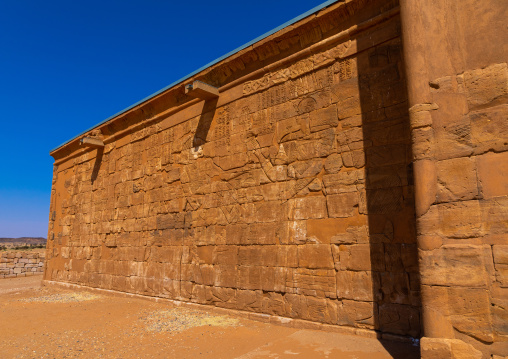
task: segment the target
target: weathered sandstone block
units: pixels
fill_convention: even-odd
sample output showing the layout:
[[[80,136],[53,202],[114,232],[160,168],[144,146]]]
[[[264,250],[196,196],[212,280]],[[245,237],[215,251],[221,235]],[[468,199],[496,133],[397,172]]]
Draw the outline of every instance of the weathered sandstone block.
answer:
[[[437,200],[440,202],[448,202],[473,199],[477,198],[478,194],[476,163],[475,159],[467,158],[459,158],[436,162],[437,170],[438,189]]]
[[[506,101],[506,96],[508,96],[508,68],[506,63],[502,63],[489,66],[483,69],[478,69],[470,71],[466,71],[463,76],[464,85],[467,92],[468,104],[471,109],[486,105],[496,101],[502,100]]]
[[[420,251],[421,280],[422,284],[431,285],[435,285],[477,287],[485,288],[487,285],[491,266],[488,262],[490,255],[485,252],[490,252],[490,248],[486,246],[460,245],[446,245],[431,251]]]
[[[480,359],[483,357],[481,352],[472,346],[457,339],[452,339],[430,338],[425,337],[421,339],[421,355],[422,359],[432,359],[436,358],[443,359]]]
[[[479,181],[479,186],[484,198],[489,198],[503,196],[508,196],[508,182],[506,179],[508,175],[508,152],[504,152],[502,153],[488,153],[477,157]]]

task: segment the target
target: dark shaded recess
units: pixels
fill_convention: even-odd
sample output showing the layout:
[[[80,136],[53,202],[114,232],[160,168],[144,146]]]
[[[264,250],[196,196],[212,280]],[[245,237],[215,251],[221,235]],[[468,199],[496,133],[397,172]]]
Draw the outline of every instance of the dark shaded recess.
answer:
[[[216,112],[217,106],[218,98],[206,100],[204,104],[193,140],[193,147],[195,148],[204,145],[207,141],[208,134],[210,130],[210,127]]]
[[[410,136],[407,91],[400,35],[400,19],[398,15],[388,21],[397,23],[399,36],[373,47],[370,46],[370,36],[366,33],[360,34],[358,38],[358,48],[368,49],[358,54],[358,83],[359,87],[366,177],[366,210],[368,217],[375,329],[380,332],[417,338],[421,337],[421,302],[419,288],[419,276],[412,167],[411,140]],[[393,347],[381,341],[387,350],[392,352]],[[376,29],[372,29],[367,32],[384,31],[382,25]],[[393,351],[392,356],[397,357],[397,353]]]
[[[104,148],[102,147],[97,149],[94,165],[91,176],[91,181],[93,185],[95,181],[97,179],[98,175],[102,162],[102,160],[104,152]]]

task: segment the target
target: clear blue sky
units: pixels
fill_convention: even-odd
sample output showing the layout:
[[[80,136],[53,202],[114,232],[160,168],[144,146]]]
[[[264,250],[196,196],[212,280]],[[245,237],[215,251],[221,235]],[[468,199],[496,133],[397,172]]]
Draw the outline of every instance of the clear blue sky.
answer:
[[[249,41],[324,2],[323,0],[189,1],[101,1],[91,0],[63,1],[17,0],[0,2],[0,152],[3,159],[0,174],[0,237],[41,236],[46,237],[49,207],[53,160],[49,155],[50,150],[101,121]]]

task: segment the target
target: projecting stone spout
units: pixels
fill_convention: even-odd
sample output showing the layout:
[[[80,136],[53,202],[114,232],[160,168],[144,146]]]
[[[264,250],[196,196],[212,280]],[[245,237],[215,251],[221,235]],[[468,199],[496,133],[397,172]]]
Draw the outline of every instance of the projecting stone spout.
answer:
[[[80,144],[85,146],[90,147],[100,148],[104,147],[104,144],[102,140],[95,138],[89,137],[85,137],[81,139]]]
[[[193,83],[185,86],[185,94],[193,97],[198,98],[205,100],[216,98],[219,96],[218,88],[215,87],[200,81],[194,81]]]

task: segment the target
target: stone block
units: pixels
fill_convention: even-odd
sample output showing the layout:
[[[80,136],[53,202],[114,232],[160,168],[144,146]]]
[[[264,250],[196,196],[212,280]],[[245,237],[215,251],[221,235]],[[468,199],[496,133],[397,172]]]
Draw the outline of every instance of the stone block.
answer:
[[[364,167],[366,162],[366,156],[363,150],[354,150],[352,151],[343,151],[341,154],[343,161],[343,163],[344,167],[351,168],[357,168],[359,169]]]
[[[370,147],[366,149],[365,156],[365,163],[368,168],[375,167],[385,166],[390,165],[403,164],[408,162],[409,146],[405,144],[390,144],[390,145]]]
[[[251,208],[254,212],[251,218],[256,222],[275,222],[280,221],[286,218],[286,210],[285,205],[278,201],[269,201],[267,202],[263,202],[255,203],[253,207],[251,205]],[[246,214],[246,216],[250,214],[248,211]],[[248,206],[243,206],[246,208]]]
[[[359,204],[359,198],[358,193],[354,192],[347,193],[330,195],[326,197],[328,209],[328,213],[330,217],[335,218],[339,217],[344,218],[353,216]]]
[[[432,127],[434,131],[435,141],[436,146],[434,154],[436,159],[441,160],[450,158],[468,156],[473,152],[471,136],[471,124],[469,116],[467,114],[469,110],[467,104],[465,96],[461,94],[451,94],[441,93],[436,101],[439,105],[439,109],[431,112],[433,121]]]
[[[420,106],[416,105],[409,109],[410,122],[410,126],[411,130],[424,127],[431,126],[432,122],[431,110],[435,110],[438,108],[437,104],[420,104]]]
[[[365,173],[363,169],[361,170],[356,170],[345,172],[341,172],[333,174],[325,175],[323,177],[323,183],[325,187],[325,191],[327,195],[332,194],[341,194],[345,192],[357,192],[357,185],[365,183]]]
[[[410,139],[409,132],[409,124],[408,126],[409,118],[406,116],[396,118],[391,118],[387,120],[365,124],[363,128],[365,136],[365,146],[377,146],[392,145],[398,143],[409,143]]]
[[[360,90],[357,78],[353,78],[339,83],[332,88],[332,92],[336,100],[337,100],[338,116],[341,120],[361,113]]]
[[[332,301],[322,298],[306,297],[307,304],[308,308],[308,316],[306,319],[317,322],[332,324],[337,324],[337,306],[335,301]]]
[[[482,208],[477,200],[471,200],[472,201],[457,202],[434,205],[424,215],[417,219],[417,225],[418,233],[426,235],[432,235],[445,236],[451,238],[470,238],[481,237],[485,232],[485,224],[482,220]]]
[[[490,247],[486,246],[462,245],[445,245],[437,249],[428,251],[419,251],[420,260],[421,282],[426,285],[459,286],[472,287],[486,287],[489,279],[489,268],[490,264],[485,262],[490,258],[486,255],[486,251],[490,251]]]
[[[300,179],[301,178],[309,177],[313,177],[319,174],[323,167],[323,161],[320,159],[314,159],[309,161],[297,162],[292,164],[288,166],[288,177]]]
[[[457,287],[448,289],[448,303],[450,310],[450,321],[454,329],[469,336],[477,339],[485,343],[492,343],[494,340],[491,315],[491,303],[488,290],[484,289],[464,288]]]
[[[212,256],[212,260],[213,264],[237,265],[238,261],[238,247],[234,245],[219,245],[214,248]]]
[[[262,267],[260,266],[238,266],[238,288],[242,289],[255,290],[260,290],[262,287],[261,281]]]
[[[380,279],[381,285],[380,289],[383,294],[383,301],[387,303],[406,304],[411,304],[410,299],[410,290],[409,275],[406,273],[396,273],[384,272],[380,274]]]
[[[321,268],[328,269],[334,269],[334,264],[330,245],[314,244],[309,244],[307,245],[302,245],[298,246],[298,264],[300,268],[306,268],[317,269]]]
[[[308,242],[321,243],[349,244],[356,243],[365,243],[368,241],[367,222],[367,217],[362,215],[345,218],[331,218],[311,220],[306,221],[307,226],[306,239]]]
[[[478,195],[478,189],[476,167],[475,160],[467,157],[464,157],[436,162],[437,171],[438,189],[437,198],[438,202],[449,202],[475,199]]]
[[[336,137],[338,148],[341,152],[346,152],[352,150],[364,149],[364,140],[363,131],[362,127],[353,127],[348,129],[337,129],[336,133]]]
[[[295,294],[287,294],[284,296],[285,306],[285,311],[289,317],[294,318],[308,318],[308,307],[304,296]]]
[[[339,264],[339,269],[342,270],[365,271],[380,271],[384,270],[384,254],[383,245],[378,243],[373,243],[369,244],[359,244],[347,245],[333,246],[333,248],[337,248],[338,254],[338,258],[335,262]]]
[[[310,113],[310,128],[311,132],[320,131],[329,128],[337,127],[339,121],[337,113],[337,108],[334,104],[332,106],[322,109],[317,110]]]
[[[340,154],[331,154],[331,155],[327,157],[324,163],[325,173],[330,174],[337,173],[342,168],[343,164],[342,158]]]
[[[279,240],[281,244],[301,244],[306,242],[307,230],[307,222],[304,220],[300,220],[298,221],[285,221],[281,223],[279,231]]]
[[[284,292],[285,290],[286,268],[278,267],[262,267],[261,280],[262,291],[273,292]]]
[[[279,293],[274,293],[272,292],[262,298],[262,312],[268,314],[278,316],[282,316],[285,314],[284,309],[284,303],[283,296]]]
[[[174,228],[177,224],[177,220],[173,214],[162,214],[157,216],[157,229],[163,230],[164,229],[170,229]]]
[[[420,315],[419,308],[406,305],[392,304],[381,304],[379,307],[379,329],[384,332],[395,334],[404,335],[408,334],[413,337],[418,337],[420,334]]]
[[[335,133],[333,129],[329,129],[314,133],[302,140],[283,143],[284,147],[284,150],[288,157],[288,161],[292,162],[296,160],[302,161],[311,159],[313,158],[326,157],[335,151]]]
[[[285,142],[295,140],[301,139],[305,136],[309,134],[309,114],[298,116],[285,119],[278,121],[276,125],[276,137],[277,143]]]
[[[494,262],[496,264],[507,264],[508,266],[508,245],[493,245],[492,247]]]
[[[508,152],[503,152],[501,153],[488,153],[477,157],[478,169],[479,185],[483,198],[489,198],[508,195]]]
[[[494,245],[492,247],[496,279],[502,286],[508,286],[508,245]]]
[[[255,245],[257,246],[240,246],[238,249],[238,265],[247,266],[262,266],[264,261],[263,254],[263,246]]]
[[[471,137],[475,155],[476,154],[481,154],[491,150],[496,152],[507,151],[508,149],[508,121],[505,120],[508,118],[508,105],[505,104],[469,113],[471,125]]]
[[[377,304],[373,302],[362,302],[347,300],[343,300],[338,308],[338,324],[340,325],[357,327],[362,328],[369,328],[373,329],[375,324],[375,318],[377,315]]]
[[[262,300],[263,296],[261,291],[245,290],[238,290],[236,297],[237,309],[247,311],[260,312],[262,308]]]
[[[373,279],[374,272],[360,271],[359,272],[353,271],[338,271],[336,276],[337,282],[337,297],[340,299],[348,299],[360,301],[374,301],[373,284],[378,280],[377,278]]]
[[[298,268],[293,271],[288,271],[287,281],[286,283],[288,288],[293,287],[296,293],[322,298],[336,298],[336,287],[335,270],[331,269],[316,269]]]
[[[393,187],[408,186],[408,170],[406,165],[397,165],[395,166],[391,166],[372,168],[367,169],[366,180],[366,187],[370,189],[387,188]]]
[[[427,212],[432,204],[436,201],[437,191],[437,170],[436,163],[431,160],[420,160],[414,162],[413,166],[415,190],[415,205],[416,215],[419,217]]]
[[[266,245],[271,244],[276,244],[278,239],[278,235],[277,233],[279,226],[277,223],[254,223],[249,225],[249,229],[246,238],[245,242],[242,242],[242,244],[262,244]]]
[[[200,246],[198,247],[197,248],[197,253],[199,260],[200,263],[208,264],[212,264],[213,262],[214,246]]]
[[[215,278],[214,286],[219,287],[226,287],[233,288],[237,287],[239,280],[240,275],[238,267],[233,265],[214,265],[215,273],[216,273]]]
[[[490,292],[491,296],[491,305],[492,325],[495,338],[508,334],[508,287],[504,286],[497,285],[493,285],[493,286]]]
[[[506,101],[506,97],[508,96],[508,71],[506,63],[501,63],[499,64],[495,64],[482,69],[477,69],[464,72],[463,77],[465,87],[467,94],[467,99],[470,109],[473,109],[491,104],[496,101]]]
[[[481,201],[481,208],[482,212],[481,219],[485,228],[485,232],[494,235],[505,235],[508,231],[508,196],[501,196],[488,199]]]
[[[482,353],[471,345],[457,339],[431,338],[423,337],[420,342],[421,354],[421,359],[482,359],[483,357]]]
[[[289,201],[289,220],[313,219],[320,218],[325,218],[327,214],[326,200],[324,196],[313,196],[311,197],[297,198]]]
[[[248,229],[249,228],[247,224],[231,224],[225,228],[225,241],[226,241],[228,245],[246,243],[247,239]]]

